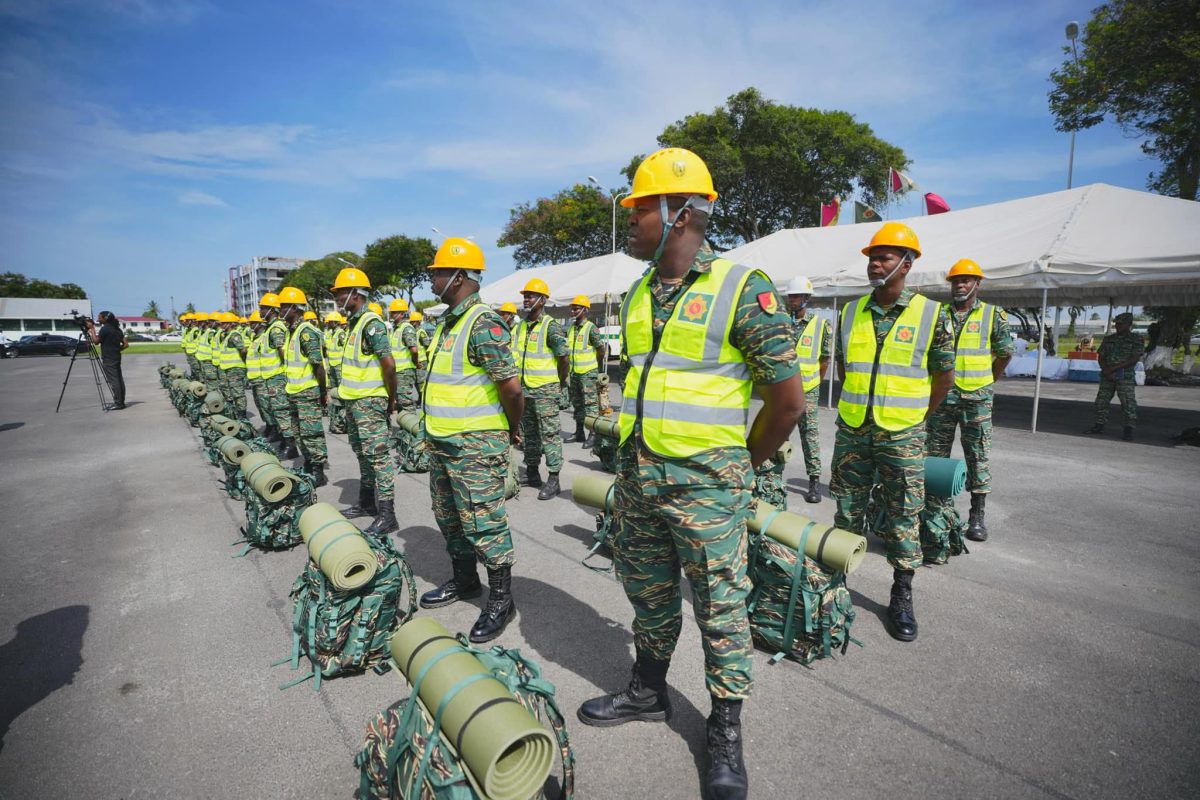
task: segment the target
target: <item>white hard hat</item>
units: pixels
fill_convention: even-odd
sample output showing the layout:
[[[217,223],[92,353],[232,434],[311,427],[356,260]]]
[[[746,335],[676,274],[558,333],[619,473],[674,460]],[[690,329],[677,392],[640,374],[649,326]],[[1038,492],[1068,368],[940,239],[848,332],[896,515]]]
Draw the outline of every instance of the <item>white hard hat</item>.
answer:
[[[807,277],[801,276],[797,276],[788,283],[785,293],[789,295],[811,295],[813,292],[813,287],[811,282]]]

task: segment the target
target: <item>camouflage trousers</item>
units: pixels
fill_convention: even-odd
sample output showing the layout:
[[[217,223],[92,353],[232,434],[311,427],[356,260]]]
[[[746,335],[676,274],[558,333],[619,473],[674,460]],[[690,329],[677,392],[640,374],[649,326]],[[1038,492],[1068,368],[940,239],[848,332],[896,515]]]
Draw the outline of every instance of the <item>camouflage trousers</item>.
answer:
[[[524,448],[525,464],[531,469],[537,469],[544,453],[548,471],[557,474],[561,469],[563,460],[561,424],[559,406],[561,391],[557,382],[545,386],[534,388],[524,387],[525,402],[521,425]]]
[[[885,542],[888,562],[897,570],[914,570],[922,565],[919,515],[925,503],[924,470],[926,431],[923,423],[898,431],[888,431],[869,421],[858,428],[850,428],[839,419],[835,441],[830,492],[836,503],[835,526],[856,532],[864,529],[864,514],[872,488],[877,480],[882,487],[886,518],[883,529],[878,532]]]
[[[202,373],[199,362],[193,354],[187,353],[185,355],[189,371],[189,377],[193,380],[202,380]]]
[[[237,418],[246,419],[247,401],[246,397],[247,385],[246,369],[237,367],[221,371],[222,383],[222,392],[227,404],[226,415],[231,417],[236,413]]]
[[[346,402],[332,398],[326,409],[329,420],[329,434],[343,434],[347,432],[347,409]],[[340,387],[340,365],[328,367],[327,374],[330,387]]]
[[[805,476],[819,476],[821,472],[821,458],[819,434],[819,420],[818,416],[820,385],[805,393],[805,412],[800,418],[797,425],[800,437],[805,466]]]
[[[202,378],[203,382],[212,386],[217,387],[222,386],[219,368],[210,362],[200,362]]]
[[[345,402],[349,443],[358,460],[362,488],[373,487],[376,500],[393,499],[395,474],[390,452],[390,434],[387,413],[388,398],[384,397],[368,397]]]
[[[659,660],[670,660],[682,628],[682,595],[679,580],[680,566],[690,585],[695,618],[701,634],[705,660],[705,683],[710,694],[716,698],[745,699],[751,690],[752,646],[746,604],[751,585],[747,573],[747,521],[752,495],[750,487],[696,487],[645,494],[635,474],[620,473],[615,483],[613,507],[613,565],[634,610],[633,631],[637,652]]]
[[[274,414],[267,396],[265,385],[263,379],[253,379],[249,381],[249,387],[259,416],[265,425],[274,426],[275,424]]]
[[[452,559],[474,559],[493,569],[514,564],[515,558],[505,505],[505,481],[509,467],[509,435],[507,431],[477,431],[453,437],[462,446],[452,447],[431,436],[427,441],[430,455],[429,484],[434,516],[446,542],[446,549]]]
[[[586,415],[599,415],[599,402],[597,388],[598,371],[592,371],[584,373],[577,373],[573,371],[570,376],[569,383],[570,400],[573,407],[573,416],[577,426],[582,425]]]
[[[783,465],[776,462],[774,458],[767,458],[755,471],[755,479],[753,493],[755,498],[762,500],[780,510],[787,510],[787,494],[783,482]]]
[[[286,393],[286,377],[281,374],[272,377],[263,379],[263,387],[265,398],[270,408],[274,422],[281,435],[288,439],[296,439],[296,426],[292,418],[292,412],[290,402]]]
[[[320,391],[317,386],[300,392],[287,394],[292,422],[295,428],[298,447],[308,463],[324,465],[328,462],[328,454],[322,421],[322,408],[320,404]]]
[[[417,391],[417,377],[415,369],[407,369],[396,372],[396,413],[419,409],[419,399]],[[402,454],[411,451],[414,444],[414,437],[398,425],[393,432],[393,440],[398,452]]]
[[[957,427],[962,426],[962,445],[967,466],[967,490],[971,493],[985,494],[990,492],[990,479],[989,458],[992,428],[992,396],[980,399],[947,398],[927,420],[927,455],[946,458],[950,457]]]
[[[1106,380],[1102,378],[1094,404],[1095,410],[1095,422],[1102,425],[1107,423],[1110,403],[1114,394],[1118,397],[1124,417],[1124,425],[1133,427],[1137,420],[1137,404],[1135,394],[1135,383],[1129,379],[1116,382]]]

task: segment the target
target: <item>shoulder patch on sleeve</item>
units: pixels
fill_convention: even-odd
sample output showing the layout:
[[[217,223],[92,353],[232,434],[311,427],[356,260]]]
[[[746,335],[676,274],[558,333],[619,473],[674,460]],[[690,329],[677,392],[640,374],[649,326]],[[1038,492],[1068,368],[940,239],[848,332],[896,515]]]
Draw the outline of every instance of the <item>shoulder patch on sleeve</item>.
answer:
[[[999,318],[1006,321],[1008,318],[1007,314],[1004,308],[998,308],[997,311]]]
[[[489,331],[493,339],[497,341],[501,340],[503,336],[503,329],[499,326],[491,326]]]
[[[760,307],[766,314],[774,314],[778,309],[778,304],[775,293],[769,291],[757,294],[757,300]]]

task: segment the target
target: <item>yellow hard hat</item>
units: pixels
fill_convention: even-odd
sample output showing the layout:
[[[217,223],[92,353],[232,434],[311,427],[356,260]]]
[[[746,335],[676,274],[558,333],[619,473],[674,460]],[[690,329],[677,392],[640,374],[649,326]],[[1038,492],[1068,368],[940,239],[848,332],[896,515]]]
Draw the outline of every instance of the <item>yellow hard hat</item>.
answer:
[[[407,301],[402,298],[397,298],[392,300],[388,308],[389,313],[394,312],[406,312],[410,309]]]
[[[313,311],[309,310],[304,312],[302,319],[310,321],[317,320],[317,314]]]
[[[423,320],[423,314],[420,312],[415,310],[411,312],[410,318],[410,322],[418,322]]]
[[[276,308],[280,307],[280,299],[278,295],[272,292],[268,292],[262,296],[259,302],[259,306],[264,306]]]
[[[307,305],[307,299],[305,294],[301,290],[289,286],[281,289],[278,294],[278,304]]]
[[[221,323],[235,323],[239,322],[239,316],[231,312],[223,312],[221,316]]]
[[[456,237],[451,237],[446,239],[438,249],[434,259],[434,263],[429,266],[430,269],[463,269],[481,271],[485,270],[484,254],[478,245],[467,239]]]
[[[919,241],[915,233],[905,224],[898,222],[886,222],[874,235],[867,246],[860,251],[865,255],[869,256],[872,249],[878,246],[890,246],[907,249],[913,251],[916,257],[920,257],[921,253]]]
[[[248,321],[247,317],[243,316],[239,316],[238,318],[238,322],[242,324],[244,324],[248,323]]]
[[[536,278],[532,278],[521,291],[521,294],[532,293],[536,293],[548,297],[550,294],[548,286],[544,280]]]
[[[248,319],[248,322],[253,323],[262,323],[263,321],[259,311],[255,310]]]
[[[335,290],[346,288],[358,288],[371,289],[370,281],[362,270],[355,268],[349,267],[341,270],[338,274],[332,288]]]
[[[192,317],[197,321],[209,321],[209,315],[205,312],[196,312]]]
[[[368,310],[376,315],[383,316],[383,309],[379,303],[372,302],[368,304]]]
[[[505,302],[500,306],[499,311],[517,314],[518,310],[514,302]]]
[[[578,295],[572,300],[571,305],[579,306],[590,309],[591,305],[590,299],[585,295]]]
[[[981,267],[973,260],[964,258],[956,262],[949,271],[947,277],[948,281],[957,276],[971,276],[982,280],[984,277]]]
[[[637,198],[667,194],[686,195],[705,195],[710,202],[716,200],[718,196],[713,187],[711,175],[704,161],[697,154],[682,148],[665,148],[654,153],[642,161],[634,175],[631,193],[619,202],[624,207],[633,207]]]
[[[189,313],[185,312],[183,314],[179,315],[178,320],[182,322],[188,321],[190,318]]]

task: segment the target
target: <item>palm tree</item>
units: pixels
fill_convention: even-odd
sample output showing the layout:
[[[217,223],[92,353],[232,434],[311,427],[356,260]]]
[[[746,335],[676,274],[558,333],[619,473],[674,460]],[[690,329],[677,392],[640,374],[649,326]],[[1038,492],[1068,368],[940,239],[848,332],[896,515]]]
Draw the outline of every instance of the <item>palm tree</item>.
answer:
[[[159,319],[160,315],[159,307],[156,301],[152,299],[149,302],[143,314],[144,317],[155,319]]]

